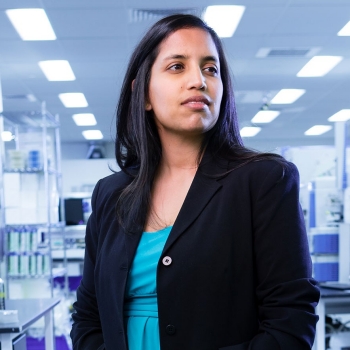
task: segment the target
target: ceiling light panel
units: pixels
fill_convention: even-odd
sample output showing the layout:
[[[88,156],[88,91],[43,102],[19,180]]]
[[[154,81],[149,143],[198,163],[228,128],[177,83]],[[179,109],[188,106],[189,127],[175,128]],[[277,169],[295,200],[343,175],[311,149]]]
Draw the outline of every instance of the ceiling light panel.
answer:
[[[73,71],[68,61],[64,60],[51,60],[47,61],[42,61],[38,62],[38,64],[41,69],[46,77],[49,81],[72,81],[76,79]]]
[[[2,140],[5,142],[12,141],[14,139],[14,135],[9,131],[3,131],[2,134]]]
[[[61,101],[66,108],[72,108],[87,107],[88,103],[83,93],[62,93],[58,95]]]
[[[103,139],[103,135],[101,131],[99,130],[86,130],[82,132],[82,133],[85,139],[90,140],[94,140]]]
[[[350,109],[342,109],[330,117],[329,116],[328,121],[332,122],[345,121],[350,120]]]
[[[264,110],[260,111],[255,115],[251,121],[253,123],[269,123],[279,116],[280,112],[279,111],[265,110],[267,111]]]
[[[307,90],[301,89],[281,89],[274,97],[270,102],[272,104],[291,104],[293,103],[303,95],[306,91]]]
[[[97,124],[95,117],[92,113],[81,113],[79,114],[74,114],[72,117],[77,126],[92,126]]]
[[[6,14],[22,40],[29,41],[52,40],[56,40],[56,36],[44,9],[38,8],[28,8],[26,9],[15,9],[5,10]]]
[[[326,125],[315,125],[303,133],[307,136],[315,136],[323,134],[327,132],[332,129],[332,126]]]
[[[235,31],[236,30],[245,10],[245,6],[229,5],[220,5],[216,6],[208,6],[205,11],[203,17],[204,21],[211,27],[215,30],[219,37],[223,38],[228,37],[232,37]]]
[[[321,77],[325,75],[329,72],[338,64],[342,61],[343,57],[341,56],[314,56],[297,74],[298,77]]]
[[[350,36],[350,21],[336,34],[339,36]]]
[[[242,137],[253,137],[257,135],[261,130],[261,128],[259,127],[243,127],[240,131],[241,138]]]

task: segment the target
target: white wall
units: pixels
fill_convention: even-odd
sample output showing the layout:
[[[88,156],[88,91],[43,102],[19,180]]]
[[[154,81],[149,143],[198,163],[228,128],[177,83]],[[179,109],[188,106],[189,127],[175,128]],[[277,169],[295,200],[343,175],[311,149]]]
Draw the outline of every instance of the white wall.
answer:
[[[67,142],[61,144],[61,157],[63,160],[68,159],[87,159],[87,154],[88,156],[90,146],[95,145],[99,146],[102,150],[105,158],[113,158],[115,153],[114,147],[115,147],[114,142]]]
[[[334,146],[304,146],[300,147],[292,147],[283,149],[281,153],[287,160],[293,162],[297,167],[299,171],[300,177],[300,182],[302,186],[307,186],[308,182],[315,180],[315,178],[325,176],[335,176],[336,166],[336,154]]]
[[[115,171],[119,171],[119,169],[114,158],[106,158],[102,159],[62,159],[62,178],[63,194],[74,192],[90,192],[93,188],[98,180],[113,173],[109,168],[110,167]]]

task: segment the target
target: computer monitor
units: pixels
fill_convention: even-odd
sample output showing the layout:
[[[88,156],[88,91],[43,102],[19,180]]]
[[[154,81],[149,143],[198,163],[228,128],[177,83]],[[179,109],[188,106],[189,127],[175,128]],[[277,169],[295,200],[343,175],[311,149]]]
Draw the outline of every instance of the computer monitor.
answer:
[[[81,225],[85,224],[84,217],[83,203],[83,199],[81,198],[65,198],[64,201],[65,217],[66,225]]]

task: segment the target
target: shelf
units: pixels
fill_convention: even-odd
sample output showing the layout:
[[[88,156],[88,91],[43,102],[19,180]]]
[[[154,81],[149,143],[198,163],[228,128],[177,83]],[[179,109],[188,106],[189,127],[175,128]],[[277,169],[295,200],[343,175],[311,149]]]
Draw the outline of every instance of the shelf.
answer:
[[[85,234],[86,229],[86,225],[70,225],[65,227],[65,231],[66,233],[71,232],[84,232]]]
[[[26,256],[31,257],[29,256],[43,255],[41,256],[49,255],[49,251],[48,249],[45,251],[40,251],[22,252],[18,251],[6,252],[6,256],[8,257],[12,256],[16,256],[20,257],[22,256]]]
[[[310,255],[314,257],[338,257],[339,254],[337,253],[312,253],[311,251]]]
[[[44,223],[26,224],[11,224],[5,225],[5,229],[13,228],[18,229],[25,227],[30,228],[34,228],[38,227],[43,228],[43,227],[53,229],[58,229],[62,230],[65,226],[65,222],[60,222],[51,224]]]
[[[4,173],[12,173],[29,174],[43,174],[43,172],[44,172],[42,168],[38,169],[24,168],[26,169],[10,169],[6,168],[8,169],[4,169]]]
[[[73,237],[79,237],[84,238],[85,236],[86,229],[86,225],[74,225],[70,226],[65,226],[64,231],[63,229],[60,231],[51,231],[51,235],[54,237],[58,237],[62,238],[65,235],[66,238]]]
[[[51,115],[46,109],[44,101],[39,111],[4,112],[0,117],[0,130],[9,131],[12,135],[12,141],[6,142],[0,139],[0,176],[2,180],[0,186],[0,229],[1,257],[3,262],[1,268],[6,279],[6,293],[9,298],[21,298],[28,293],[27,279],[32,289],[41,288],[40,284],[42,279],[51,281],[53,276],[51,247],[52,243],[51,233],[62,234],[66,223],[58,220],[62,195],[60,164],[61,159],[60,150],[59,117]],[[50,292],[53,296],[53,283],[49,283]]]
[[[8,275],[8,278],[12,280],[25,280],[30,279],[34,280],[43,279],[47,279],[51,277],[50,274],[45,274],[47,275],[17,275],[19,276],[13,275]]]
[[[48,171],[48,173],[49,175],[62,176],[62,174],[63,173],[59,172],[53,168],[49,168]]]
[[[1,114],[7,119],[7,123],[8,123],[14,126],[18,126],[28,128],[36,128],[40,130],[44,127],[53,128],[59,128],[60,124],[58,120],[51,114],[47,110],[43,116],[42,111],[15,111],[7,112],[5,111]]]
[[[40,175],[44,174],[44,170],[41,168],[37,169],[33,168],[17,169],[10,169],[6,168],[5,170],[4,168],[4,173],[8,173],[11,174],[15,173],[24,174],[36,174]],[[48,170],[48,174],[50,175],[54,175],[61,176],[62,174],[53,168],[49,168]]]
[[[77,248],[79,249],[67,249],[66,252],[66,258],[69,259],[84,259],[84,254],[85,250],[81,248]],[[61,250],[52,250],[52,258],[56,260],[63,260],[64,258],[64,253],[63,249]]]

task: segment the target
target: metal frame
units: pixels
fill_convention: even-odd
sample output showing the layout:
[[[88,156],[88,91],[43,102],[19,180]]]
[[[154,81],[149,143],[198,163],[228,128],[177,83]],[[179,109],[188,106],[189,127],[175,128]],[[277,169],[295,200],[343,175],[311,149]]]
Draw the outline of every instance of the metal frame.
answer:
[[[30,124],[15,122],[0,114],[0,135],[4,129],[4,121],[13,128],[15,139],[15,149],[21,149],[21,142],[19,129],[26,129],[34,128],[40,130],[42,139],[42,150],[43,168],[41,173],[37,176],[43,176],[46,195],[46,206],[47,210],[46,215],[47,218],[45,224],[38,223],[38,226],[44,226],[47,233],[49,262],[49,275],[51,287],[51,298],[53,295],[52,255],[51,238],[52,230],[61,230],[64,239],[64,226],[65,226],[62,202],[62,184],[61,161],[60,135],[59,130],[60,124],[58,115],[54,116],[47,111],[45,102],[42,102],[40,112],[23,113],[19,111],[18,115],[24,116],[24,121],[30,122]],[[9,298],[9,283],[7,254],[8,248],[8,238],[6,232],[5,197],[4,190],[3,175],[6,170],[6,158],[4,142],[0,136],[0,244],[0,256],[2,271],[1,275],[6,282],[6,293]],[[51,187],[53,183],[61,202],[60,211],[61,209],[61,220],[57,223],[52,222],[52,214]],[[53,130],[52,134],[54,138],[52,141],[53,155],[55,168],[49,165],[48,156],[48,138],[49,131]],[[63,263],[66,269],[66,257]],[[66,283],[68,290],[68,277]],[[14,114],[10,112],[10,116]]]

